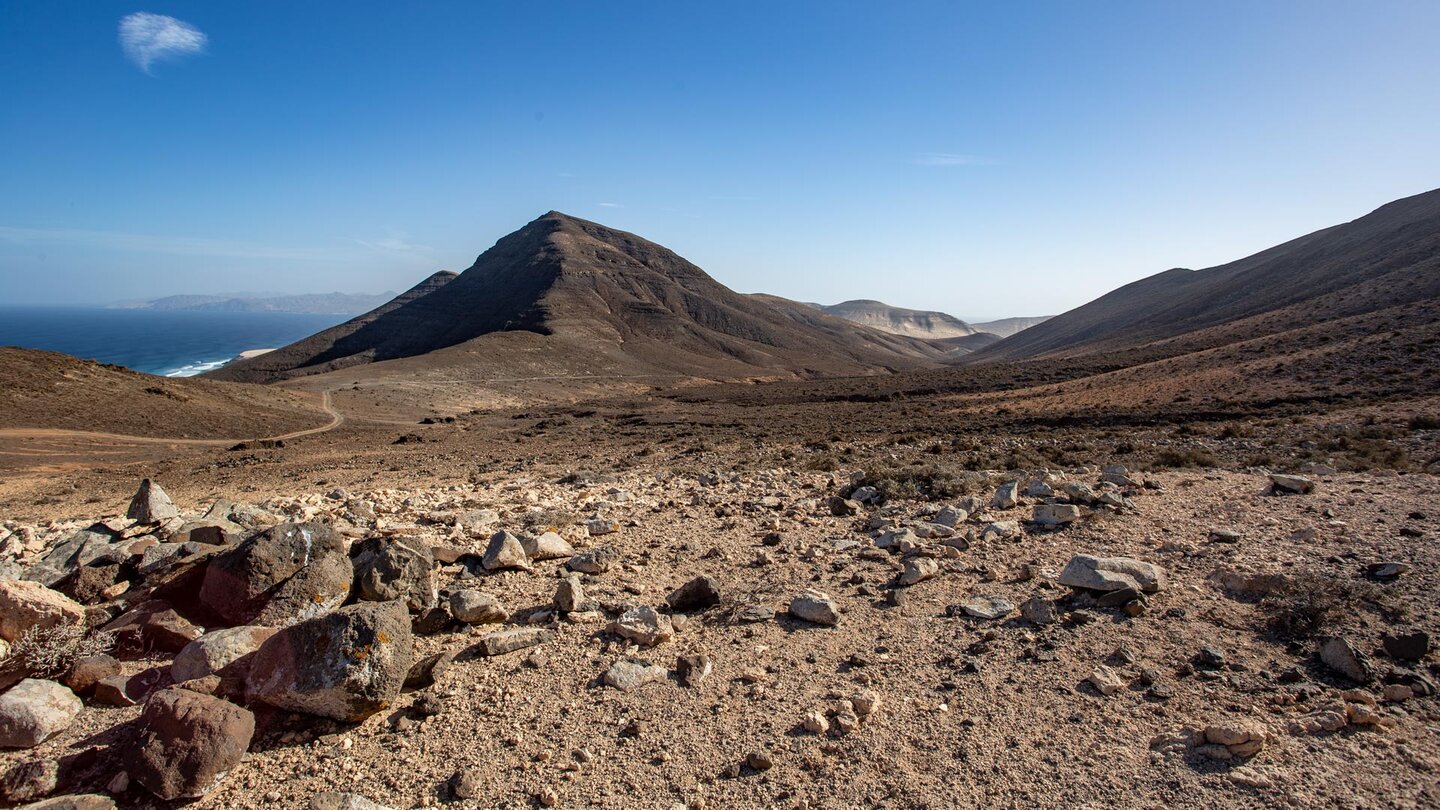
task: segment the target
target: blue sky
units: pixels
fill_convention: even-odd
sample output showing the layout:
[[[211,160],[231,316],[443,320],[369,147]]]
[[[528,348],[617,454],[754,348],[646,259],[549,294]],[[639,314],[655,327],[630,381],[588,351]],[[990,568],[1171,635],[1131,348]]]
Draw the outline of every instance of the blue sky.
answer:
[[[296,292],[401,290],[435,269],[462,270],[499,237],[552,208],[636,232],[675,249],[733,288],[826,302],[863,297],[972,317],[1047,314],[1077,306],[1121,284],[1174,266],[1207,267],[1365,213],[1388,200],[1440,187],[1440,4],[1435,2],[729,2],[194,2],[2,1],[0,20],[0,303],[93,302],[241,289]],[[120,20],[138,12],[170,16],[193,29],[149,52],[121,48]]]

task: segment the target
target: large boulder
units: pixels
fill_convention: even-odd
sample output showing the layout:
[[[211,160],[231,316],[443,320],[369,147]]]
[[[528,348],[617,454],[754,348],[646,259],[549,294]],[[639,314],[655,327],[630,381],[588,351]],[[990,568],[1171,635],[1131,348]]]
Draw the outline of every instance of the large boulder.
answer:
[[[180,512],[159,484],[147,478],[142,481],[139,488],[128,506],[126,517],[140,524],[159,524],[180,516]]]
[[[255,729],[255,720],[251,712],[219,698],[182,688],[168,688],[155,693],[147,702],[138,724],[142,732],[138,742],[126,748],[124,758],[128,774],[155,795],[166,801],[203,796],[213,788],[244,758]]]
[[[281,626],[321,615],[343,604],[349,595],[355,573],[340,536],[326,525],[283,523],[255,535],[239,545],[212,557],[207,565],[200,591],[200,601],[231,625],[254,624]]]
[[[370,537],[356,544],[351,551],[355,575],[353,590],[358,599],[369,601],[388,601],[402,598],[411,611],[419,612],[434,606],[438,600],[433,573],[434,559],[429,547],[417,540],[404,538]]]
[[[191,642],[181,650],[171,663],[171,677],[177,683],[217,675],[234,663],[258,650],[262,644],[277,632],[275,628],[260,626],[240,626],[210,632]]]
[[[68,688],[53,681],[27,678],[21,681],[0,697],[0,748],[32,748],[59,733],[69,726],[84,708],[81,700]]]
[[[1075,588],[1102,591],[1115,591],[1131,588],[1149,593],[1156,592],[1164,588],[1166,581],[1165,571],[1160,566],[1126,557],[1105,558],[1082,554],[1073,556],[1059,575],[1058,582]]]
[[[61,625],[82,624],[85,620],[85,607],[64,595],[37,582],[25,580],[0,580],[0,638],[12,642],[20,638],[27,631],[34,628],[48,629]]]
[[[409,615],[402,602],[359,603],[283,628],[264,643],[252,658],[247,676],[247,693],[251,698],[282,709],[355,722],[394,705],[414,660]]]

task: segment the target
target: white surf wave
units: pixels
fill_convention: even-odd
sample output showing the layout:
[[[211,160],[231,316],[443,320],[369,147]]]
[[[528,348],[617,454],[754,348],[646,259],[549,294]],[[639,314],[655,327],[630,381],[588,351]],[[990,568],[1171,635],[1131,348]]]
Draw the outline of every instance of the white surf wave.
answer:
[[[223,360],[209,361],[204,361],[187,364],[167,372],[162,376],[169,377],[192,377],[221,367],[230,362],[229,358]]]

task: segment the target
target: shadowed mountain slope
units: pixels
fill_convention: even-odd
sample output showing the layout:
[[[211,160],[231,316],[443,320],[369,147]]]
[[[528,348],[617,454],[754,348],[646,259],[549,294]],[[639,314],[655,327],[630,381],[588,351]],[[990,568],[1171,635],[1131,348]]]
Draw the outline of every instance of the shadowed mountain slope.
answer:
[[[368,327],[405,306],[443,287],[458,277],[454,272],[442,271],[432,274],[419,284],[379,307],[345,322],[271,352],[252,358],[236,361],[206,375],[218,379],[248,382],[266,382],[285,377],[289,370],[301,366],[331,363],[365,351],[362,346],[368,339],[365,333]],[[350,346],[362,347],[355,352],[347,351]]]
[[[968,356],[965,363],[1086,355],[1101,352],[1125,352],[1156,356],[1170,356],[1310,326],[1322,320],[1342,319],[1440,296],[1440,190],[1394,201],[1355,221],[1318,231],[1229,264],[1198,271],[1174,269],[1137,281]]]
[[[871,373],[935,365],[945,353],[926,342],[867,329],[779,298],[736,294],[672,251],[633,235],[552,211],[499,241],[462,274],[447,281],[433,277],[381,309],[276,351],[211,372],[214,378],[253,382],[270,382],[405,358],[410,371],[432,354],[436,363],[484,366],[495,374],[583,374],[597,371],[630,375],[659,371],[716,379],[752,376],[810,376]]]

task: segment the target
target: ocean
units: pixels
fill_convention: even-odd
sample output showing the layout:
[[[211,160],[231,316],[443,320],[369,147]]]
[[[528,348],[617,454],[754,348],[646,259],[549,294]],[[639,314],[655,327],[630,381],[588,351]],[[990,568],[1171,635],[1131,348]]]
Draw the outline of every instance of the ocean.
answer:
[[[0,307],[0,345],[49,350],[163,376],[191,376],[217,368],[246,350],[279,347],[347,320],[350,316],[259,312],[204,312],[90,308]]]

